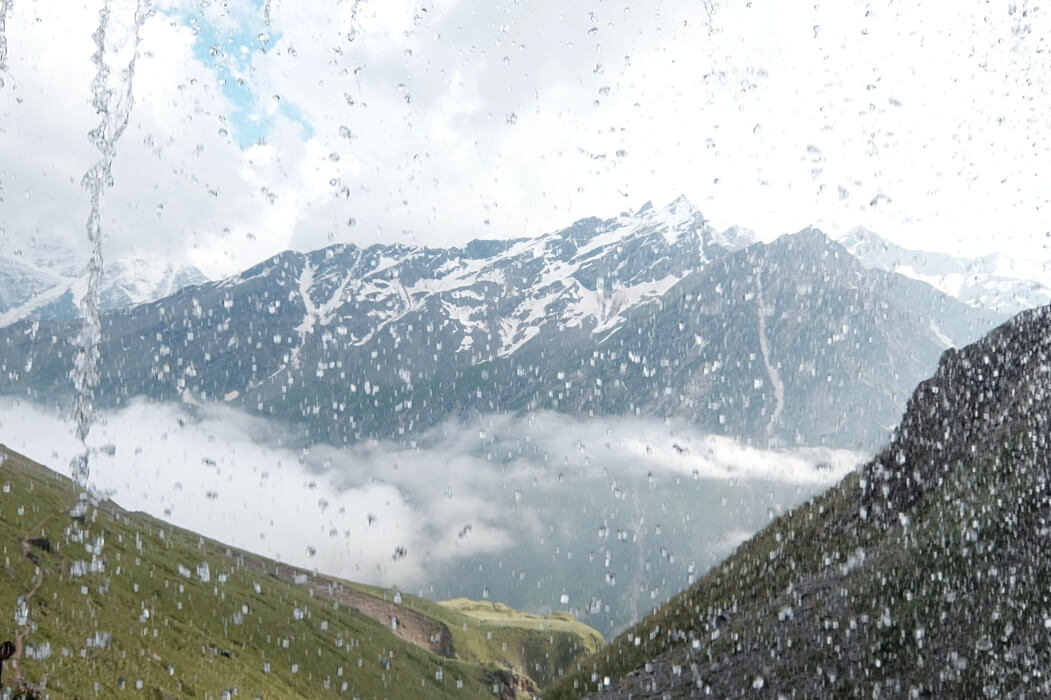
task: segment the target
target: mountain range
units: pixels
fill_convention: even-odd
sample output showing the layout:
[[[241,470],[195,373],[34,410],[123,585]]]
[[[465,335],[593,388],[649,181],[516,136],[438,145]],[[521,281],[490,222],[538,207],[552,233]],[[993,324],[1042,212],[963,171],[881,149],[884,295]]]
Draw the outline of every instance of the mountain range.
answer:
[[[371,693],[410,684],[424,695],[441,696],[453,675],[467,696],[533,694],[536,685],[493,667],[510,634],[524,661],[548,683],[544,698],[594,696],[606,698],[879,695],[930,697],[1008,697],[1051,693],[1044,672],[1051,659],[1046,637],[1051,618],[1046,591],[1051,571],[1043,555],[1051,513],[1048,408],[1051,404],[1051,306],[1021,313],[969,346],[944,351],[932,376],[915,387],[890,444],[833,488],[776,519],[698,581],[589,657],[580,657],[598,637],[562,617],[543,622],[484,603],[456,601],[441,606],[396,592],[370,589],[260,559],[106,503],[86,502],[68,480],[3,449],[0,525],[21,542],[22,556],[9,556],[6,571],[24,587],[5,590],[22,630],[23,668],[33,682],[43,679],[54,696],[80,693],[85,677],[51,644],[80,649],[106,687],[157,688],[159,693],[285,688],[292,693],[325,694],[352,682]],[[349,638],[361,661],[358,672],[341,677],[337,663]],[[411,641],[403,636],[431,624],[433,635]],[[467,658],[441,651],[445,628],[451,644]],[[542,631],[535,644],[523,642],[522,630]],[[568,646],[555,646],[555,630],[568,635]]]
[[[959,257],[935,252],[907,249],[894,244],[863,228],[855,228],[839,239],[840,243],[866,267],[894,272],[928,283],[941,291],[974,307],[1012,315],[1027,309],[1048,304],[1051,300],[1051,287],[1045,282],[1051,278],[1051,261],[1044,259],[1021,260],[1000,253],[976,258]]]
[[[988,275],[987,295],[900,264],[911,253],[859,232],[839,243],[811,228],[763,244],[738,231],[718,232],[683,199],[605,220],[586,219],[563,231],[531,239],[477,242],[453,249],[339,245],[306,254],[285,252],[230,278],[183,288],[159,300],[105,312],[99,407],[121,407],[137,396],[193,403],[219,401],[298,425],[306,439],[340,443],[382,437],[415,445],[415,437],[448,417],[545,409],[581,416],[650,416],[685,421],[707,432],[766,446],[831,445],[880,451],[835,487],[777,519],[699,580],[687,589],[585,660],[579,642],[552,667],[548,650],[531,663],[542,684],[563,676],[545,697],[644,697],[826,695],[1004,696],[1051,692],[1041,671],[1050,659],[1044,640],[1051,618],[1045,592],[1051,573],[1042,562],[1049,511],[1047,440],[1051,306],[1024,312],[1006,323],[1000,306],[1044,294],[1036,283],[1020,288]],[[63,401],[75,347],[77,320],[25,318],[0,331],[0,392],[41,400]],[[96,509],[130,569],[130,542],[148,536],[158,566],[192,580],[195,535],[168,536],[166,527],[140,519],[128,530],[131,515],[107,505]],[[53,533],[29,517],[62,501],[59,493],[36,502],[23,495],[58,477],[35,475],[0,506],[0,516],[64,549],[84,542],[76,527]],[[508,675],[496,676],[483,666],[462,672],[467,694],[535,692]],[[444,672],[398,647],[410,660],[397,679],[440,696]],[[200,649],[255,656],[271,617],[257,619],[256,636],[239,636],[240,652],[211,640]],[[287,654],[289,687],[313,687],[323,669]],[[656,588],[627,568],[631,585],[596,605],[638,605],[638,593]],[[208,556],[227,553],[209,566],[238,572],[237,586],[246,587],[244,556],[212,544]],[[492,616],[488,605],[460,601],[432,615]],[[676,481],[671,512],[688,513],[699,501]],[[383,692],[385,645],[368,677],[370,692]],[[197,662],[176,654],[148,680],[160,689],[164,671]],[[580,517],[606,518],[594,495],[585,494]],[[156,590],[174,624],[182,624],[181,603]],[[236,613],[212,606],[225,638]],[[566,535],[566,554],[584,543],[576,525]],[[952,260],[923,258],[927,271],[952,269]],[[5,475],[30,468],[9,452]],[[552,523],[546,534],[562,559],[561,534]],[[310,572],[288,570],[292,586],[310,582]],[[218,627],[201,625],[193,639],[217,637]],[[120,604],[106,610],[135,608],[125,585]],[[281,603],[300,601],[294,589],[281,588]],[[628,542],[632,529],[618,525],[617,542]],[[330,595],[346,586],[327,580]],[[472,559],[461,573],[481,570]],[[415,598],[414,610],[435,605]],[[624,497],[614,480],[611,498]],[[103,578],[99,597],[112,590]]]
[[[966,304],[921,281],[865,265],[846,248],[811,228],[761,244],[739,229],[719,232],[683,197],[660,209],[650,205],[611,219],[584,219],[561,231],[529,239],[473,242],[461,248],[337,245],[309,253],[283,252],[233,277],[184,288],[160,300],[111,310],[104,315],[99,406],[122,406],[133,396],[195,401],[223,401],[297,423],[310,438],[336,444],[413,434],[452,415],[547,409],[579,415],[639,415],[686,418],[707,431],[765,445],[821,445],[871,448],[885,438],[912,386],[930,371],[945,348],[972,340],[1005,318],[1004,314]],[[27,318],[0,331],[0,392],[55,401],[68,394],[78,321]]]
[[[28,253],[20,250],[12,254],[0,256],[0,328],[25,320],[70,320],[80,318],[80,301],[88,285],[84,261],[71,250],[57,242],[34,244]],[[208,279],[193,266],[177,266],[140,254],[124,256],[105,263],[102,284],[99,291],[99,310],[104,312],[161,299],[189,286],[204,283]]]
[[[692,586],[580,666],[546,696],[557,699],[598,693],[601,698],[842,696],[945,697],[1031,697],[1051,694],[1051,683],[1043,671],[1051,660],[1047,637],[1051,622],[1047,591],[1051,570],[1044,555],[1051,512],[1048,430],[1051,389],[1051,306],[1022,313],[970,346],[944,354],[934,375],[915,389],[894,440],[873,459],[829,491],[777,519]]]

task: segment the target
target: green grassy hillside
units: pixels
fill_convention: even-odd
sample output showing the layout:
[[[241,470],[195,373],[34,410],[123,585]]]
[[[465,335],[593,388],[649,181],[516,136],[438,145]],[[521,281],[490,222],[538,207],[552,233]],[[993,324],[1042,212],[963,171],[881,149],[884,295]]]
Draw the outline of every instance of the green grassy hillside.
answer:
[[[462,640],[457,640],[458,647],[464,650],[468,658],[480,661],[489,660],[512,667],[531,677],[542,687],[559,678],[584,655],[597,651],[603,644],[603,638],[597,631],[581,623],[568,613],[562,612],[547,616],[537,616],[515,610],[499,603],[480,602],[460,598],[440,603],[450,617],[469,618],[462,626],[464,633]]]
[[[217,698],[351,697],[370,698],[512,697],[532,695],[545,682],[602,643],[597,631],[563,617],[537,618],[508,611],[505,620],[478,617],[458,604],[443,605],[318,575],[233,549],[139,513],[126,512],[111,502],[81,502],[75,485],[68,479],[0,446],[0,556],[3,562],[0,607],[9,628],[0,635],[18,643],[17,659],[4,664],[3,685],[15,688],[21,679],[55,698],[139,696]],[[12,618],[22,599],[29,624]]]

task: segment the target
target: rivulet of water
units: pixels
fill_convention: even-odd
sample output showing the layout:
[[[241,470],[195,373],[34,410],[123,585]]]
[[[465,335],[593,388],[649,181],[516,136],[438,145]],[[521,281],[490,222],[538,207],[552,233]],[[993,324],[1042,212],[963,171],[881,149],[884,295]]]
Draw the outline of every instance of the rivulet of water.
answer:
[[[0,88],[4,87],[3,73],[7,72],[7,65],[6,63],[8,51],[6,33],[6,24],[7,16],[14,4],[14,0],[0,0]]]
[[[103,272],[101,205],[105,191],[113,185],[112,166],[116,153],[116,144],[127,126],[134,102],[132,88],[140,38],[140,30],[149,13],[149,0],[107,0],[99,13],[99,23],[93,37],[97,49],[92,58],[96,71],[92,84],[92,103],[100,118],[98,126],[89,132],[89,139],[99,152],[100,157],[84,175],[82,185],[90,194],[90,211],[86,226],[90,247],[87,269],[87,288],[80,303],[83,320],[78,340],[79,349],[74,361],[72,377],[76,393],[73,411],[76,435],[85,445],[83,453],[71,461],[72,476],[79,484],[86,485],[90,472],[86,441],[95,420],[94,391],[99,381],[98,366],[100,357],[101,327],[98,305],[98,295]],[[117,39],[112,24],[114,17],[130,16],[132,26],[127,33],[129,38]],[[125,67],[114,70],[113,65]]]

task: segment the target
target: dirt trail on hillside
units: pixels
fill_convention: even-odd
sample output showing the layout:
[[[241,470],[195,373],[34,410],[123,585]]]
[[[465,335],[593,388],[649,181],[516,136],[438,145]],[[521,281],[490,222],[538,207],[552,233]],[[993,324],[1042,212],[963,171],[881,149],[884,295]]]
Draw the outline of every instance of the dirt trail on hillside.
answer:
[[[257,557],[251,555],[239,557],[239,563],[286,582],[295,583],[297,576],[305,577],[301,584],[310,590],[314,596],[352,608],[390,629],[394,635],[431,653],[446,658],[457,658],[451,633],[446,625],[412,609],[385,599],[359,591],[334,581],[321,578],[299,568],[283,565],[268,567]]]
[[[35,534],[57,513],[53,512],[46,515],[29,529],[21,541],[22,554],[36,566],[36,573],[32,584],[22,597],[27,607],[27,611],[32,599],[43,584],[44,578],[44,569],[39,559],[32,551],[32,540]],[[10,660],[16,687],[23,688],[29,687],[23,676],[21,664],[31,624],[27,613],[27,622],[17,633],[15,641],[15,650]]]
[[[326,598],[352,608],[388,627],[397,636],[436,655],[448,658],[455,658],[455,651],[452,640],[452,636],[447,626],[407,607],[360,592],[348,587],[309,576],[306,585],[316,596]]]

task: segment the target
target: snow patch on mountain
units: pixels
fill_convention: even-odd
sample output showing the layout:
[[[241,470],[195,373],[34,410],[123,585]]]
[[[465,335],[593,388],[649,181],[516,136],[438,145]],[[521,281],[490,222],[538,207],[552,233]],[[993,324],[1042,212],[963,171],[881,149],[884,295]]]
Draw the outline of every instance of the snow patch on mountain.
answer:
[[[682,275],[669,275],[663,278],[630,286],[618,286],[611,290],[602,289],[594,291],[581,287],[579,301],[574,310],[576,314],[567,325],[576,325],[588,319],[592,319],[597,323],[591,332],[601,334],[616,328],[626,320],[625,315],[629,310],[644,303],[657,300],[682,279]]]
[[[730,251],[734,251],[745,248],[759,240],[756,234],[751,230],[735,226],[733,226],[721,232],[713,232],[713,238],[714,242]]]
[[[374,246],[363,250],[342,244],[308,254],[287,253],[288,259],[277,257],[221,284],[241,283],[259,276],[280,275],[283,268],[298,270],[297,276],[285,283],[289,295],[302,299],[305,316],[295,329],[301,337],[324,318],[339,316],[355,346],[367,344],[387,327],[425,309],[439,308],[446,322],[457,325],[457,352],[469,353],[473,364],[492,356],[476,354],[483,336],[493,335],[495,356],[513,354],[548,328],[582,328],[594,334],[610,334],[625,322],[632,310],[655,301],[687,275],[709,262],[706,247],[722,245],[702,215],[683,196],[664,207],[644,206],[639,211],[604,220],[586,218],[565,229],[531,238],[506,241],[475,241],[462,248],[441,249],[401,246]],[[324,313],[319,305],[327,299]]]
[[[956,347],[956,343],[940,329],[936,323],[933,320],[930,325],[930,330],[939,341],[947,348]]]
[[[767,317],[773,314],[773,309],[765,303],[761,275],[757,272],[755,279],[757,291],[756,297],[757,305],[759,341],[764,364],[766,368],[775,393],[776,405],[767,426],[767,435],[768,439],[773,436],[775,427],[783,410],[785,402],[785,391],[784,384],[775,365],[771,359],[770,345],[768,339],[766,321]]]
[[[174,266],[166,261],[134,255],[116,259],[104,268],[102,286],[100,292],[100,301],[104,309],[120,308],[149,302],[169,296],[185,287],[204,283],[208,279],[195,268]]]

